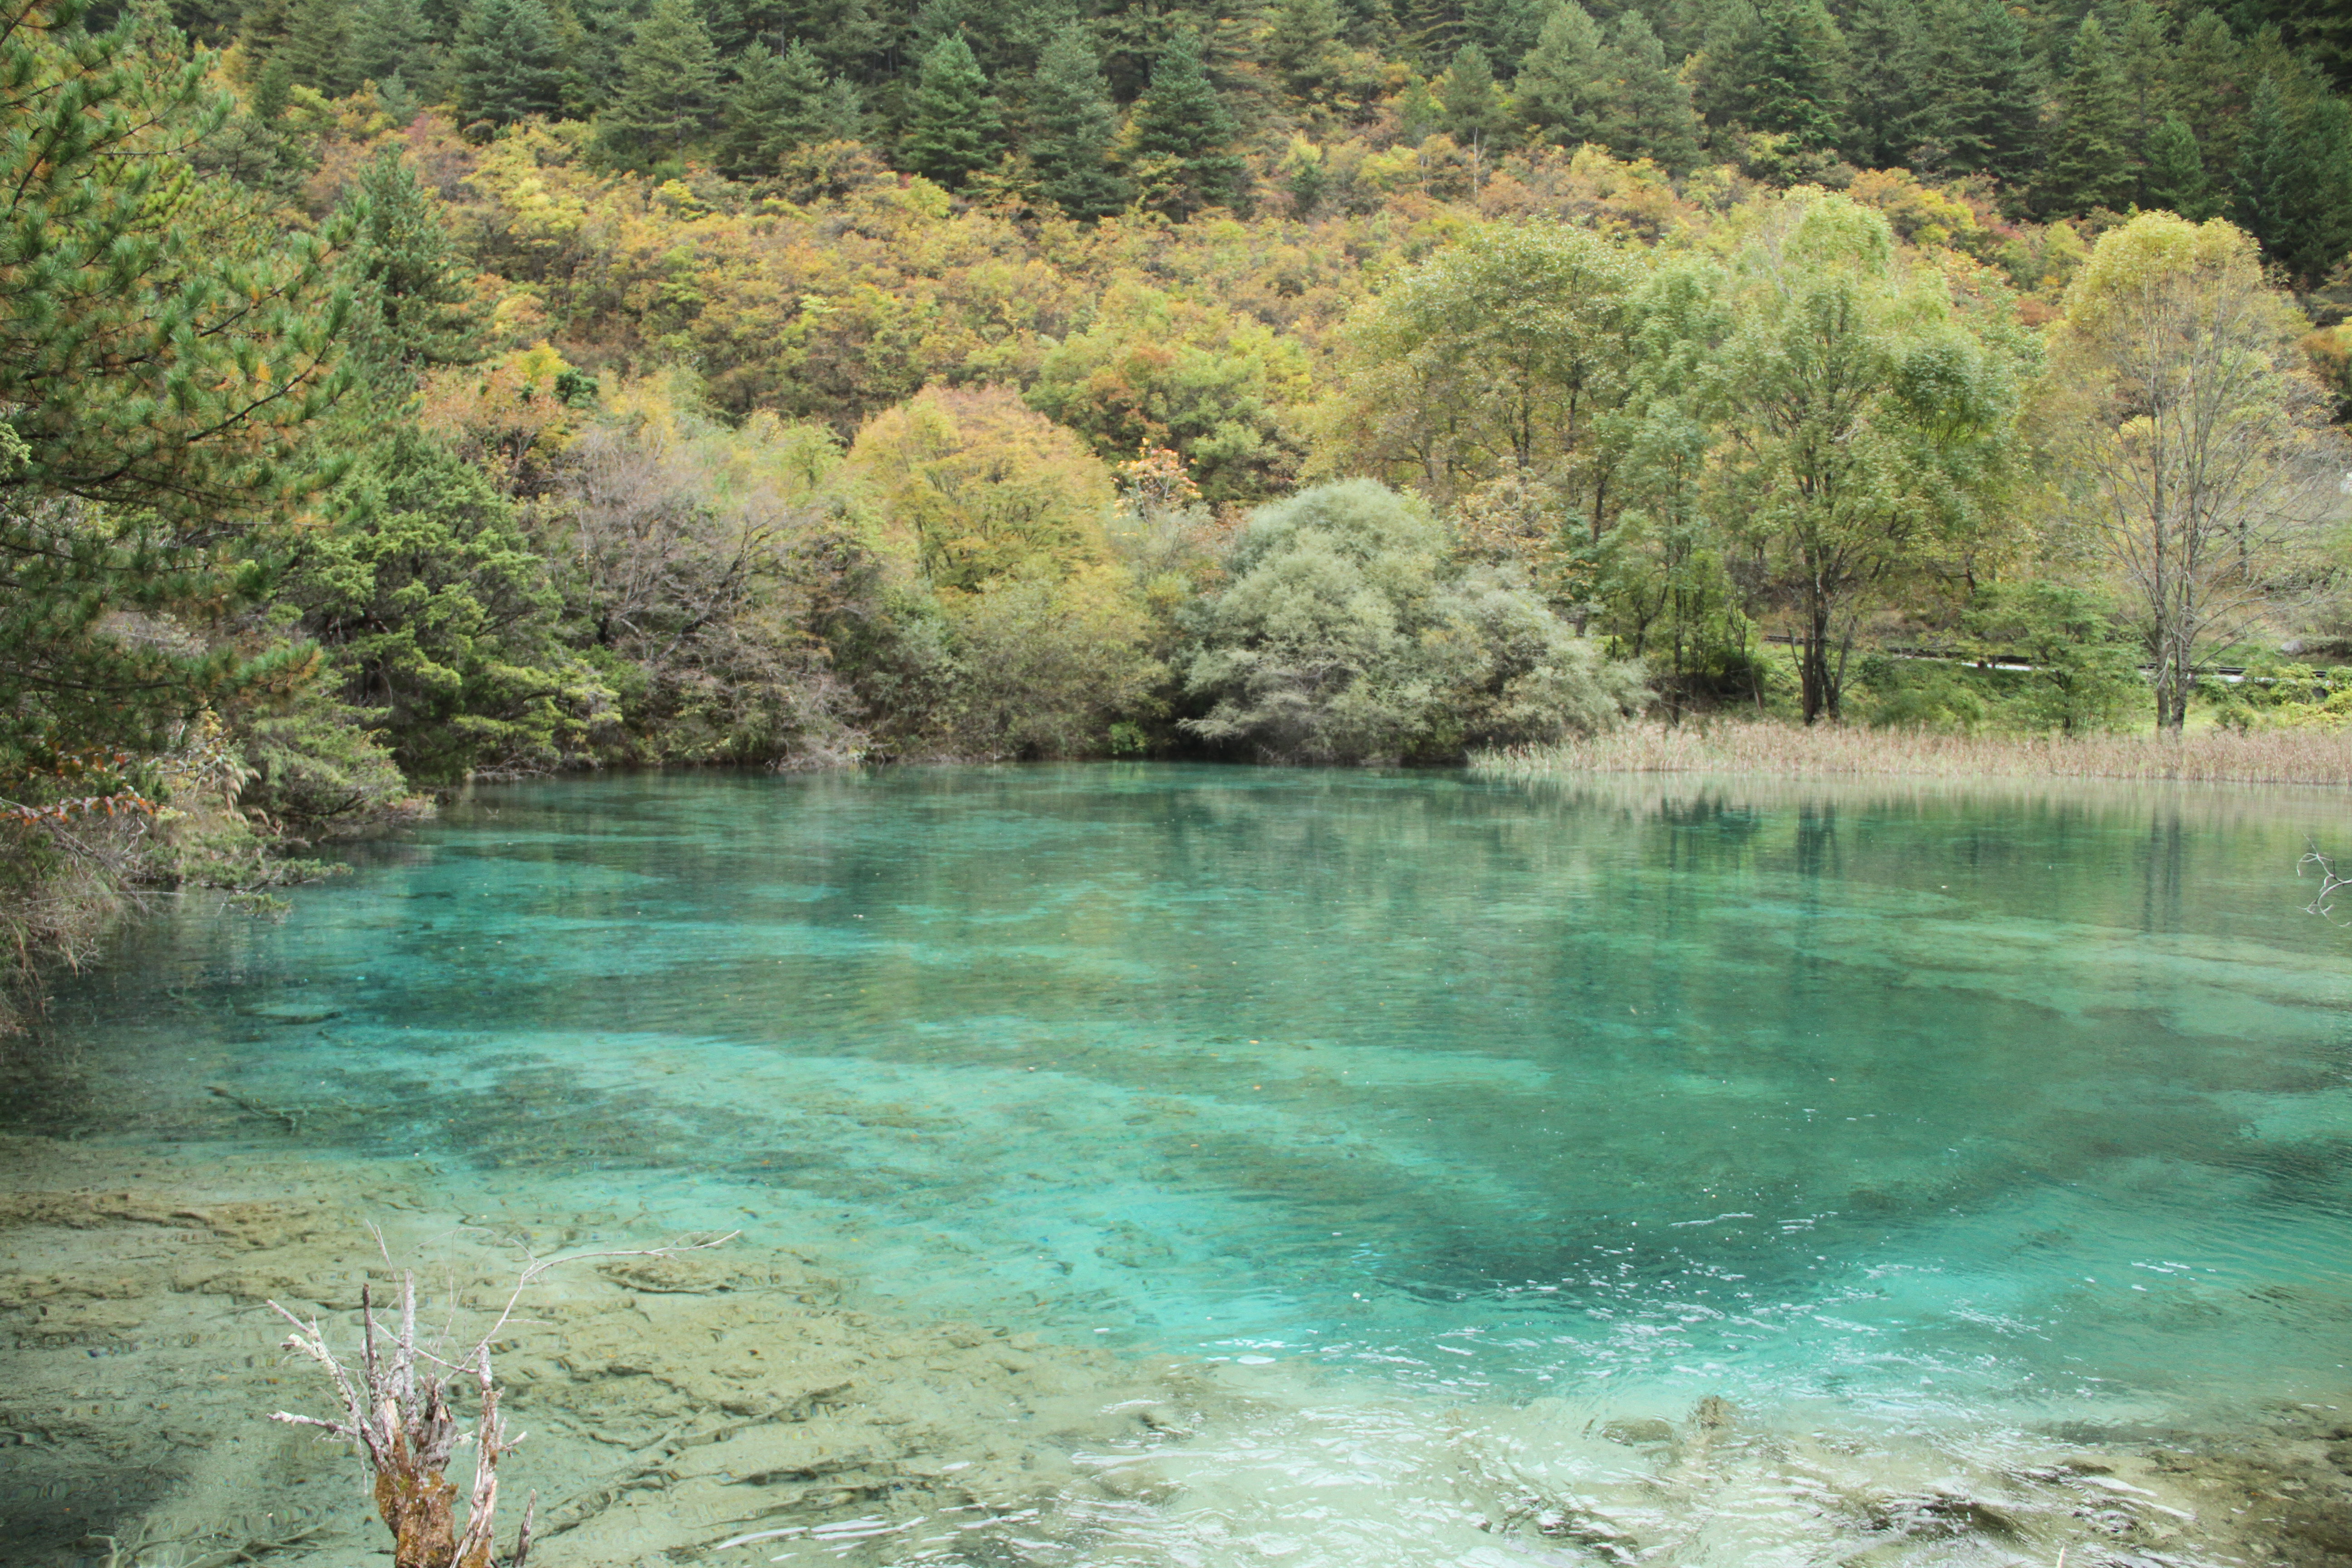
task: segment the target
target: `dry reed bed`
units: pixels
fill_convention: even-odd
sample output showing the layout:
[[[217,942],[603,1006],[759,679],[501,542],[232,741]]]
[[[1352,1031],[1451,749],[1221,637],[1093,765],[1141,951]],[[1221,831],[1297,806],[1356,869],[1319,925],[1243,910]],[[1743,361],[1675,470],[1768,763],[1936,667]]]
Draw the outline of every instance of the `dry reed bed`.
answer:
[[[2204,731],[2176,739],[2152,735],[2041,736],[1970,736],[1738,721],[1685,725],[1635,724],[1583,741],[1483,752],[1471,760],[1475,772],[1518,780],[1596,773],[1710,773],[1807,777],[2063,778],[2252,784],[2352,785],[2352,734],[2333,731]]]

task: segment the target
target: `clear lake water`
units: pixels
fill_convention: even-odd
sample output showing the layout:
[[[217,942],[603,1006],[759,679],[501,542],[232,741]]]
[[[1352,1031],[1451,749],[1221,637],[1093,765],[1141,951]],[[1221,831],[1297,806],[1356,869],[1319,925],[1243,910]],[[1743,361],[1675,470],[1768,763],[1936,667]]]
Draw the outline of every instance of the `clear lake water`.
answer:
[[[1711,1396],[1761,1427],[1884,1431],[1959,1444],[2189,1428],[2352,1393],[2352,931],[2306,915],[2305,840],[2352,848],[2352,815],[2331,795],[2118,788],[2036,792],[1664,778],[1530,786],[1463,775],[1117,764],[812,775],[656,773],[481,787],[419,829],[349,850],[354,875],[294,891],[288,919],[257,921],[192,894],[60,996],[59,1032],[75,1048],[8,1100],[11,1127],[135,1149],[284,1138],[362,1172],[404,1162],[648,1224],[824,1235],[879,1300],[914,1314],[998,1321],[1061,1342],[1298,1372],[1376,1486],[1383,1433],[1470,1401],[1503,1409],[1542,1400],[1566,1422],[1680,1421]],[[226,1108],[218,1086],[249,1105],[341,1108],[285,1132]],[[1325,1452],[1310,1420],[1263,1438]]]

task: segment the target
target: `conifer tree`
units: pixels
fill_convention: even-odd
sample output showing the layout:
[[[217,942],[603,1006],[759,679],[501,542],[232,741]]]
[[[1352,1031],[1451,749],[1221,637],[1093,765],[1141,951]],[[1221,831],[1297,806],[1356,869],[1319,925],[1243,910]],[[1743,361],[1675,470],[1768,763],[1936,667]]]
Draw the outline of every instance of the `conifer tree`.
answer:
[[[1846,28],[1853,63],[1849,83],[1849,111],[1852,128],[1845,150],[1853,162],[1866,169],[1908,165],[1917,140],[1913,121],[1940,51],[1930,29],[1948,5],[1923,7],[1906,0],[1860,0]]]
[[[1129,187],[1109,167],[1109,154],[1118,126],[1108,88],[1093,48],[1076,29],[1064,29],[1047,45],[1032,84],[1029,105],[1030,132],[1025,149],[1037,174],[1039,195],[1076,219],[1092,220],[1121,210],[1130,196]]]
[[[481,356],[479,317],[475,306],[473,271],[396,143],[384,147],[362,171],[344,205],[345,219],[354,230],[345,271],[353,287],[353,360],[374,414],[404,406],[421,371],[431,366],[476,363]]]
[[[1416,146],[1442,125],[1444,115],[1443,108],[1426,80],[1417,72],[1409,72],[1404,88],[1398,99],[1397,112],[1401,135],[1406,143]]]
[[[1461,11],[1451,0],[1394,0],[1402,44],[1410,59],[1425,68],[1432,68],[1451,57],[1462,40]]]
[[[2307,284],[2318,281],[2344,261],[2352,246],[2352,108],[2331,95],[2315,92],[2297,106],[2274,77],[2265,76],[2256,85],[2232,176],[2234,216],[2292,276]]]
[[[1003,145],[1001,102],[988,91],[988,81],[961,32],[940,40],[922,58],[900,151],[908,167],[950,188],[959,187],[971,173],[995,163]]]
[[[1479,150],[1492,145],[1506,127],[1505,105],[1486,52],[1476,42],[1465,42],[1455,52],[1440,95],[1446,132],[1461,145]]]
[[[1527,120],[1549,140],[1568,146],[1598,139],[1599,125],[1612,94],[1613,83],[1601,28],[1577,0],[1561,0],[1547,16],[1536,43],[1521,63],[1516,81],[1516,98]]]
[[[1752,129],[1786,133],[1800,146],[1812,151],[1835,147],[1843,122],[1843,38],[1821,0],[1762,0],[1756,11],[1755,57],[1748,63],[1748,121]]]
[[[1500,66],[1506,73],[1513,72],[1536,44],[1553,7],[1545,0],[1464,0],[1462,26],[1466,41],[1477,44],[1487,55],[1490,66]]]
[[[289,102],[293,79],[290,62],[281,54],[270,58],[263,67],[255,83],[248,108],[252,120],[263,126],[273,125],[282,117]]]
[[[646,160],[677,155],[712,125],[720,105],[719,59],[694,0],[655,0],[650,12],[636,27],[615,99],[601,117],[601,132],[606,145],[628,159]]]
[[[1613,25],[1605,63],[1613,66],[1615,83],[1601,127],[1601,139],[1622,157],[1649,159],[1673,174],[1684,174],[1697,164],[1702,155],[1699,121],[1693,106],[1691,89],[1669,62],[1662,40],[1641,11],[1628,7]]]
[[[2144,183],[2147,206],[2172,212],[2192,222],[2203,222],[2218,215],[2221,206],[2194,132],[2184,119],[2176,114],[2168,116],[2149,140]]]
[[[352,50],[354,19],[350,0],[296,0],[289,14],[288,36],[278,54],[287,64],[292,80],[331,98],[342,96],[357,85],[358,78],[352,69]]]
[[[369,0],[357,14],[353,27],[351,61],[353,71],[360,79],[383,84],[397,76],[411,83],[418,81],[421,54],[427,41],[426,21],[415,0]]]
[[[106,34],[86,34],[72,0],[16,0],[0,41],[0,774],[23,802],[22,763],[57,747],[149,747],[202,704],[268,682],[299,684],[309,661],[289,647],[257,656],[198,639],[126,635],[118,612],[187,613],[186,631],[247,603],[266,578],[253,526],[290,509],[331,479],[307,437],[346,384],[331,362],[349,321],[348,295],[333,288],[331,249],[346,225],[259,244],[242,211],[223,208],[191,171],[190,154],[229,114],[178,33],[137,12]]]
[[[2058,117],[2040,191],[2045,206],[2053,213],[2082,213],[2095,207],[2122,208],[2137,188],[2138,166],[2128,142],[2131,121],[2125,81],[2105,31],[2096,16],[2086,16],[2075,35],[2069,72],[2057,95]]]
[[[474,0],[459,26],[453,63],[455,95],[462,120],[503,127],[532,115],[552,115],[561,108],[563,68],[553,19],[541,0]]]
[[[2265,75],[2256,85],[2243,132],[2240,155],[2232,173],[2232,217],[2267,247],[2275,248],[2286,237],[2297,202],[2295,184],[2305,173],[2283,93],[2275,79]]]
[[[1292,96],[1311,103],[1326,100],[1339,74],[1340,17],[1336,0],[1282,0],[1276,13],[1265,60]]]
[[[2195,134],[2208,159],[2218,168],[2230,168],[2234,156],[2236,129],[2246,106],[2243,77],[2244,51],[2226,19],[2216,11],[2200,9],[2187,19],[2173,61],[2172,91],[2182,117]]]
[[[774,175],[782,154],[794,148],[830,140],[843,133],[828,94],[828,82],[815,54],[803,40],[795,39],[781,57],[763,44],[754,43],[738,58],[739,79],[727,97],[716,161],[718,170],[731,178],[747,179]]]
[[[1920,27],[1906,70],[1919,85],[1919,100],[1902,133],[1908,145],[1898,161],[1935,173],[1988,174],[2013,185],[2022,184],[2033,170],[2041,96],[2022,26],[2001,0],[1940,0]]]
[[[2171,109],[2171,48],[2165,15],[2147,0],[2133,0],[2125,9],[2114,41],[2117,68],[2124,80],[2130,119],[2129,145],[2145,150]]]
[[[280,56],[291,28],[293,0],[248,0],[236,17],[236,42],[247,59],[248,70]]]
[[[1154,61],[1150,86],[1137,105],[1132,147],[1135,173],[1150,190],[1150,205],[1179,220],[1209,206],[1237,206],[1243,198],[1244,161],[1233,149],[1238,133],[1231,116],[1206,73],[1200,34],[1187,27],[1171,37]]]

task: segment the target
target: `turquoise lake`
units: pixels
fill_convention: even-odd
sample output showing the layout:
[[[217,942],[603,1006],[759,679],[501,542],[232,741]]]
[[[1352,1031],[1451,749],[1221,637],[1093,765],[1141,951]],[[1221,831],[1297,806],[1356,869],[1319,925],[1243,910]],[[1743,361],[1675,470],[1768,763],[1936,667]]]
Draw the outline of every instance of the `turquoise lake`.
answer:
[[[2304,913],[2305,840],[2352,849],[2352,818],[2331,795],[2142,790],[2008,793],[1678,779],[1527,787],[1455,773],[1361,773],[1141,764],[782,776],[647,774],[479,788],[422,828],[350,850],[353,876],[296,890],[284,921],[257,921],[191,896],[62,995],[58,1033],[76,1048],[14,1094],[11,1126],[131,1147],[281,1137],[225,1104],[339,1106],[299,1136],[354,1171],[406,1163],[688,1226],[823,1236],[894,1309],[1009,1321],[1053,1341],[1312,1373],[1323,1405],[1556,1401],[1572,1416],[1673,1420],[1712,1395],[1766,1426],[1888,1430],[1962,1443],[2221,1426],[2275,1405],[2329,1405],[2352,1388],[2352,931]]]

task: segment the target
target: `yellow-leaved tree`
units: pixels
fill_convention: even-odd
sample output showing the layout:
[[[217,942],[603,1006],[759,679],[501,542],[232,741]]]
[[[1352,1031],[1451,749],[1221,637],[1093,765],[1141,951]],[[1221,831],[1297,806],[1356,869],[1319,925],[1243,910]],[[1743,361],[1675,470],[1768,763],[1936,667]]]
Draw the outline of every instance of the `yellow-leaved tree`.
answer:
[[[2060,478],[2062,513],[2118,579],[2152,669],[2159,726],[2180,730],[2200,661],[2252,629],[2266,610],[2305,581],[2303,555],[2346,505],[2339,481],[2352,453],[2326,423],[2325,398],[2296,342],[2308,325],[2291,300],[2265,281],[2255,239],[2222,219],[2199,224],[2155,211],[2105,233],[2067,289],[2039,401],[2041,434]]]
[[[1026,406],[1016,393],[1001,387],[934,388],[873,416],[861,429],[848,454],[847,472],[878,513],[884,540],[903,552],[933,590],[975,592],[991,580],[1012,575],[1066,576],[1076,568],[1107,560],[1105,521],[1117,498],[1111,472],[1075,435]]]

